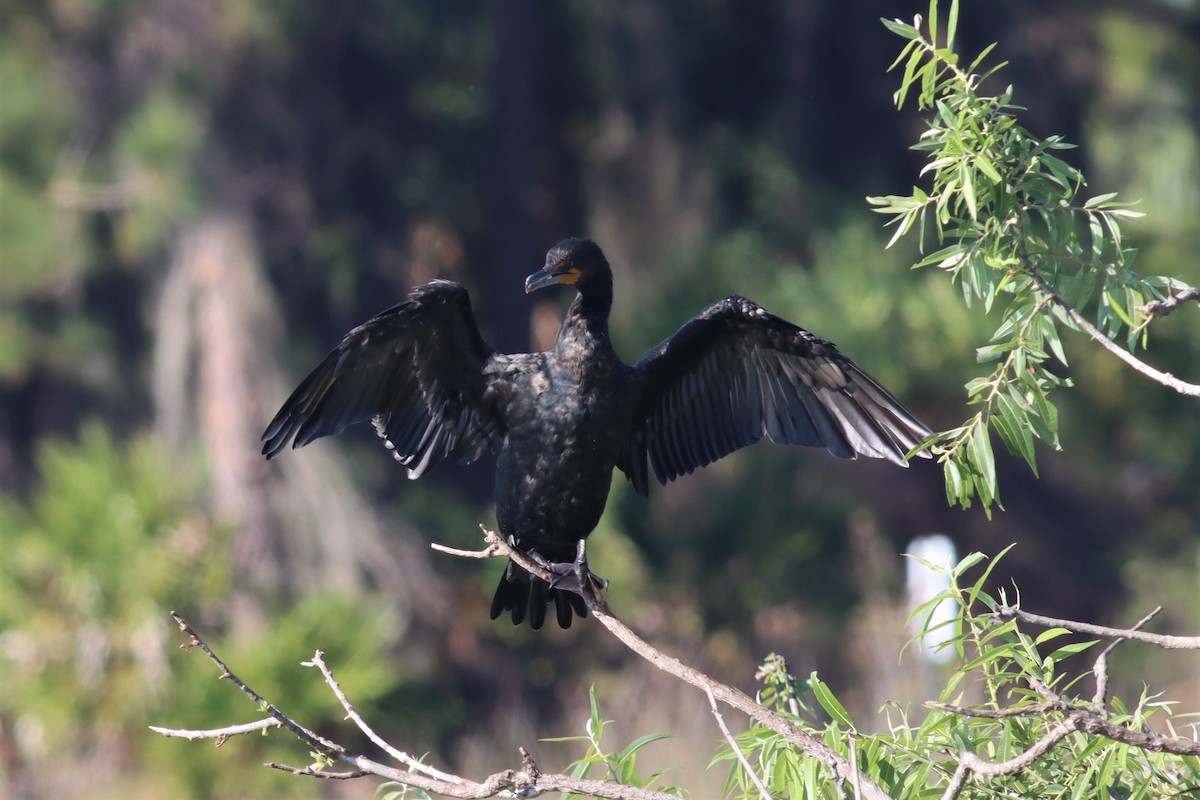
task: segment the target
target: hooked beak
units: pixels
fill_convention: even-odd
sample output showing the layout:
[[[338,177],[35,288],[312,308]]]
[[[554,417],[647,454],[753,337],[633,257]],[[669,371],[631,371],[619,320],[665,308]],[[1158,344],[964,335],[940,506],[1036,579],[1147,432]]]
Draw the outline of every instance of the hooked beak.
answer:
[[[548,264],[542,269],[527,277],[524,290],[528,293],[556,284],[573,284],[578,281],[580,274],[578,268],[568,267],[564,261],[553,264]]]

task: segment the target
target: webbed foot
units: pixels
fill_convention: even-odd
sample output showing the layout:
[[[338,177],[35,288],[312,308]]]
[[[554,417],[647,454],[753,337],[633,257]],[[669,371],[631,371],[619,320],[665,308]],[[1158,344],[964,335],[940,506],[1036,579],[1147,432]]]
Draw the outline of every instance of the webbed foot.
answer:
[[[575,561],[571,562],[549,562],[533,550],[528,555],[540,566],[554,575],[549,584],[550,588],[573,592],[582,595],[585,587],[590,586],[602,591],[607,588],[609,582],[591,572],[586,557],[586,544],[584,539],[580,539],[577,544]]]

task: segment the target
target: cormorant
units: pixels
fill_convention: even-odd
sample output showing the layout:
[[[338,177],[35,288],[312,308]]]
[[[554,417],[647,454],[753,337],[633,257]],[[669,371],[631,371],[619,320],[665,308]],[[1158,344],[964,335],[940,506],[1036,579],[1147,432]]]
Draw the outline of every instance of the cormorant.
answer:
[[[561,283],[577,288],[553,350],[534,354],[499,354],[486,345],[477,328],[466,289],[456,283],[439,279],[413,289],[402,301],[352,330],[294,391],[263,434],[263,454],[272,459],[292,440],[295,448],[367,419],[414,480],[447,457],[470,462],[499,447],[494,496],[500,533],[514,545],[565,577],[553,586],[509,562],[493,600],[491,617],[510,612],[515,626],[528,617],[533,628],[540,628],[552,600],[560,627],[569,628],[573,615],[587,616],[581,596],[566,587],[570,575],[584,576],[577,555],[605,509],[614,466],[622,470],[638,492],[647,495],[651,473],[664,484],[767,436],[776,443],[821,446],[837,457],[872,456],[906,466],[905,454],[931,433],[896,398],[829,342],[770,313],[742,296],[716,301],[632,365],[622,362],[609,341],[608,319],[612,302],[612,273],[602,250],[591,240],[571,238],[550,249],[543,268],[526,278],[526,293]]]

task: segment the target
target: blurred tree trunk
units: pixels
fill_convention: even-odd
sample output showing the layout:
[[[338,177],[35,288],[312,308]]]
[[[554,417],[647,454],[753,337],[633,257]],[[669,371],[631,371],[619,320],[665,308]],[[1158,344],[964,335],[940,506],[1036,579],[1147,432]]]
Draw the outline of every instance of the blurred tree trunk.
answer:
[[[617,271],[615,309],[637,307],[635,281],[620,279],[620,272],[636,265],[640,274],[668,264],[672,254],[703,237],[710,221],[713,175],[698,146],[689,140],[689,122],[685,104],[686,86],[680,62],[680,44],[662,6],[643,0],[635,0],[605,30],[595,31],[598,41],[592,46],[628,56],[617,68],[628,76],[618,91],[603,99],[590,159],[584,174],[589,226],[603,245]]]
[[[395,600],[402,618],[416,617],[435,624],[445,619],[448,609],[446,586],[431,568],[420,536],[406,525],[390,521],[388,537],[359,490],[350,483],[348,469],[334,449],[315,447],[300,457],[286,456],[267,466],[258,449],[259,434],[293,382],[282,375],[274,355],[283,351],[280,316],[272,291],[264,279],[253,240],[238,219],[214,216],[186,225],[179,237],[159,303],[153,385],[158,429],[173,447],[201,447],[211,474],[212,504],[216,515],[236,526],[231,555],[236,575],[256,594],[283,591],[296,595],[319,589],[354,591],[371,582]]]
[[[540,124],[543,100],[541,69],[549,43],[544,41],[543,8],[536,0],[499,0],[489,5],[495,41],[496,57],[491,80],[491,161],[487,176],[490,205],[490,252],[485,259],[490,266],[478,272],[487,301],[477,306],[491,331],[491,345],[504,352],[526,352],[530,341],[529,316],[532,305],[527,299],[512,301],[525,276],[539,268],[547,244],[539,242],[535,231],[533,201],[538,181],[537,157],[546,145]],[[501,297],[509,301],[502,304],[493,301]]]

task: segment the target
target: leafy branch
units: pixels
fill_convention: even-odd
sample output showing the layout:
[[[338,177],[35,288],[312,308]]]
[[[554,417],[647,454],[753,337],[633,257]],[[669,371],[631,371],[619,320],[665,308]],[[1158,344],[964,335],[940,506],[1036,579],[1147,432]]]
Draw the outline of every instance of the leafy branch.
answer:
[[[947,578],[948,588],[917,607],[908,618],[918,631],[910,643],[940,633],[939,649],[953,649],[958,661],[938,699],[924,703],[925,715],[918,721],[896,704],[887,705],[888,731],[864,736],[830,689],[814,675],[804,682],[795,679],[778,656],[769,656],[759,676],[765,685],[760,698],[807,727],[823,726],[822,741],[847,756],[891,797],[989,798],[994,797],[1166,797],[1200,791],[1200,737],[1193,722],[1191,737],[1179,735],[1169,702],[1145,690],[1133,706],[1108,695],[1108,659],[1114,647],[1129,639],[1177,649],[1200,649],[1200,638],[1147,633],[1141,630],[1154,616],[1153,612],[1128,629],[1116,629],[1031,614],[985,590],[1004,552],[991,559],[974,552],[952,566],[914,559]],[[730,747],[713,760],[732,763],[725,793],[738,797],[758,797],[751,778],[761,776],[770,796],[832,798],[838,795],[808,764],[767,729],[754,725],[737,737],[737,754]],[[1096,648],[1099,640],[1078,640],[1078,633],[1110,640],[1085,672],[1066,670],[1086,651]],[[959,613],[943,622],[938,610],[946,602],[954,603]],[[1090,676],[1095,688],[1085,695],[1081,690]],[[1150,724],[1162,727],[1164,720],[1169,733],[1158,733]],[[982,696],[982,703],[964,702],[970,696]],[[1047,629],[1032,633],[1027,625]]]
[[[593,686],[589,690],[589,702],[590,714],[585,726],[584,736],[544,738],[545,742],[585,742],[589,748],[583,757],[569,766],[568,770],[573,777],[588,778],[592,768],[599,766],[607,771],[611,780],[626,785],[649,787],[662,777],[663,772],[655,773],[644,779],[639,777],[636,770],[638,755],[649,743],[670,737],[666,734],[647,734],[639,737],[618,752],[607,752],[603,744],[604,730],[610,721],[604,719],[599,699]],[[572,800],[577,795],[567,795],[565,800]]]
[[[1183,394],[1200,396],[1200,387],[1148,366],[1132,353],[1147,342],[1148,324],[1196,296],[1196,290],[1171,276],[1141,276],[1132,269],[1137,251],[1124,243],[1122,224],[1143,216],[1111,193],[1085,197],[1085,176],[1056,154],[1075,147],[1056,135],[1040,139],[1018,124],[1011,85],[996,95],[985,92],[982,85],[1006,64],[980,70],[995,45],[987,46],[965,69],[954,47],[959,3],[952,0],[944,32],[939,30],[937,0],[931,0],[927,25],[883,19],[884,26],[907,41],[891,69],[903,66],[901,84],[894,97],[898,109],[913,95],[928,124],[914,148],[929,154],[920,176],[929,176],[929,190],[914,186],[911,194],[866,198],[895,228],[888,247],[915,230],[923,257],[914,268],[936,266],[960,284],[965,304],[982,303],[985,313],[999,306],[1001,321],[988,344],[977,349],[978,362],[997,366],[966,384],[969,403],[980,408],[965,424],[938,434],[925,444],[943,463],[948,501],[969,507],[976,496],[986,511],[999,501],[990,433],[994,428],[1009,451],[1037,470],[1035,438],[1059,450],[1057,410],[1049,398],[1053,389],[1070,386],[1059,326],[1084,332],[1137,371]],[[937,245],[926,246],[931,234]]]

